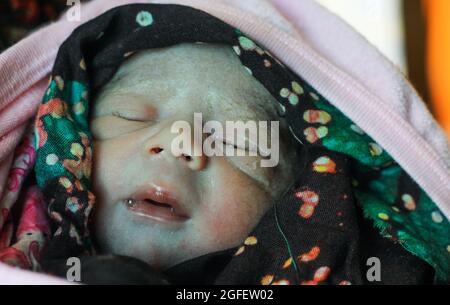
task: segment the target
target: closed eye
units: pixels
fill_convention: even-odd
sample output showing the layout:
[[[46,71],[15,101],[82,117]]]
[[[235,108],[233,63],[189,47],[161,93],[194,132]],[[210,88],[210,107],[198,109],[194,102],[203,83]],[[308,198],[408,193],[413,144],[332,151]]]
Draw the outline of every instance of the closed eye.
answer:
[[[223,144],[227,145],[232,146],[235,148],[233,149],[237,149],[248,150],[245,148],[239,147],[238,145],[234,143],[230,143],[226,140],[221,141],[223,142]]]
[[[222,142],[226,145],[232,146],[235,148],[233,149],[244,151],[248,153],[257,153],[260,151],[259,150],[258,146],[253,144],[247,140],[235,139],[236,142],[234,143],[226,139],[223,139]]]
[[[245,144],[247,143],[240,143],[238,142],[243,142],[236,139],[234,140],[236,141],[231,141],[225,138],[219,137],[216,139],[220,141],[225,145],[230,146],[237,150],[249,151],[249,149],[248,145]]]
[[[214,137],[215,141],[221,142],[225,145],[231,146],[235,149],[243,149],[240,147],[235,143],[230,143],[230,141],[225,138],[221,135],[216,134],[215,130],[213,128],[211,132],[207,132],[205,133],[209,138],[210,136]]]
[[[125,120],[132,121],[140,122],[144,122],[147,121],[143,119],[133,118],[130,116],[128,116],[124,115],[117,111],[114,111],[112,114],[112,115]]]

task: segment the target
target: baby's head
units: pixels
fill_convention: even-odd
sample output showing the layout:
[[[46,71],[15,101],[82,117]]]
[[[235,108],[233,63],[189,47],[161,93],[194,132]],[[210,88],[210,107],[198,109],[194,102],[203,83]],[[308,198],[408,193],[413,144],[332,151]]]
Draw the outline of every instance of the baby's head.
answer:
[[[208,253],[235,247],[243,241],[289,184],[294,174],[292,165],[297,155],[284,125],[280,122],[279,163],[274,167],[260,167],[261,156],[197,156],[187,151],[182,156],[174,156],[171,151],[172,140],[178,135],[171,132],[171,125],[178,120],[193,123],[195,113],[201,113],[204,121],[217,120],[225,125],[225,121],[269,121],[278,120],[276,100],[243,66],[230,46],[202,44],[181,44],[169,48],[149,50],[134,55],[123,64],[110,82],[101,89],[96,96],[91,114],[91,129],[94,139],[93,189],[97,199],[94,217],[94,235],[102,252],[131,256],[142,260],[157,268],[164,269],[186,260]]]

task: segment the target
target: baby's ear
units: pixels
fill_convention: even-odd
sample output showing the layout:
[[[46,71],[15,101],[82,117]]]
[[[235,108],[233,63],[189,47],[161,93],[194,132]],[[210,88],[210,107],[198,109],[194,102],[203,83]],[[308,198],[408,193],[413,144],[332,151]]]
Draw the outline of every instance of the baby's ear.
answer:
[[[84,256],[80,257],[81,269],[80,273],[81,283],[91,285],[169,285],[168,280],[160,273],[155,270],[147,264],[135,258],[125,256],[105,255],[97,256]],[[54,275],[66,278],[68,272],[71,267],[66,265],[66,260],[57,260],[50,262],[46,261],[46,271]]]

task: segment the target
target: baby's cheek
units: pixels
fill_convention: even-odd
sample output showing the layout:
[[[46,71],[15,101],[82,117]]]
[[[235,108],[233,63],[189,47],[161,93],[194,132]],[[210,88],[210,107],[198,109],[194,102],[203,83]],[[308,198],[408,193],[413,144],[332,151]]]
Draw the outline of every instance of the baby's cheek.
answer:
[[[123,181],[127,181],[126,177],[123,176],[126,174],[126,165],[131,154],[132,153],[125,148],[133,146],[131,144],[125,145],[119,141],[111,140],[106,141],[94,141],[93,145],[94,149],[93,172],[93,178],[94,184],[101,187],[103,191],[108,191],[115,190],[116,192],[124,186]]]
[[[248,183],[240,184],[227,183],[227,189],[216,190],[212,205],[206,206],[203,214],[205,230],[208,234],[204,237],[217,247],[224,249],[234,247],[240,245],[250,233],[260,220],[263,215],[267,210],[268,206],[267,202],[269,199],[265,192],[256,186]]]
[[[111,159],[112,157],[110,153],[108,155],[108,151],[111,151],[105,143],[94,141],[93,146],[94,155],[93,160],[93,169],[92,173],[93,179],[93,186],[95,195],[100,198],[107,199],[108,195],[114,187],[114,163]]]

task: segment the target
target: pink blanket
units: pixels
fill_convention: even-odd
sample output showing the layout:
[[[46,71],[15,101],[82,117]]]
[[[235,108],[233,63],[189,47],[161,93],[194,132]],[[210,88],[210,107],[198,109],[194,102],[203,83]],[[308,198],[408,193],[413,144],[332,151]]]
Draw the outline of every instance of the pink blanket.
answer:
[[[28,122],[34,115],[43,95],[52,66],[59,46],[75,27],[115,6],[131,3],[174,3],[188,5],[205,11],[242,30],[262,44],[308,82],[382,146],[416,181],[438,206],[446,217],[450,219],[450,152],[447,139],[416,92],[401,73],[371,45],[344,22],[312,0],[293,1],[287,0],[218,0],[214,1],[202,0],[95,0],[81,7],[81,22],[68,21],[65,15],[60,20],[41,29],[4,52],[0,56],[0,200],[4,199],[11,177],[7,177],[13,162],[13,153],[23,135]],[[19,283],[65,283],[55,279],[26,271],[12,269],[0,264],[0,284]]]

